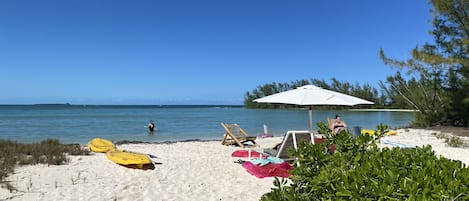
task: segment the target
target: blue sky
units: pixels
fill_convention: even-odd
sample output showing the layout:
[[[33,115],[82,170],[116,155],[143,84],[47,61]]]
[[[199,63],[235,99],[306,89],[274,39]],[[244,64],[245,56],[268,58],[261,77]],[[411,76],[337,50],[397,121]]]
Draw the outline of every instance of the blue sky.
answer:
[[[408,58],[413,47],[434,41],[428,33],[431,28],[431,6],[425,0],[360,0],[352,1],[340,0],[276,1],[268,0],[188,1],[174,0],[137,1],[104,0],[32,1],[17,0],[13,1],[0,1],[0,104],[70,103],[75,104],[242,104],[245,93],[261,85],[273,82],[290,82],[295,80],[316,78],[328,81],[334,77],[341,81],[365,83],[378,87],[378,83],[396,70],[384,65],[379,58],[379,49],[383,48],[389,57],[401,59]]]

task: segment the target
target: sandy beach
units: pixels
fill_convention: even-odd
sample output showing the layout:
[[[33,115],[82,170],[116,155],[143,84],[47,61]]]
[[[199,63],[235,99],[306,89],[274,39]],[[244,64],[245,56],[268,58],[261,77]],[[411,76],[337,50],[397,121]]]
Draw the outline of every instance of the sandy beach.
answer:
[[[234,163],[238,158],[231,157],[231,152],[242,149],[240,147],[220,145],[220,141],[209,141],[205,142],[195,141],[164,144],[124,144],[117,147],[126,150],[151,154],[155,156],[155,169],[148,170],[132,169],[117,165],[106,158],[105,154],[97,153],[87,156],[70,156],[70,161],[67,165],[51,166],[44,165],[24,166],[15,169],[15,173],[6,178],[18,191],[10,192],[4,188],[0,188],[0,200],[236,200],[243,201],[258,200],[273,187],[273,178],[266,178],[260,179],[250,175],[239,163]],[[454,148],[447,145],[443,139],[438,139],[434,134],[440,131],[436,131],[417,129],[399,129],[398,135],[383,137],[381,146],[389,146],[397,144],[415,146],[431,145],[437,154],[469,164],[469,148]],[[281,141],[281,137],[257,139],[259,146],[251,149],[255,150],[272,147]]]
[[[459,160],[469,166],[469,148],[459,147],[452,147],[445,143],[445,139],[439,138],[437,136],[443,133],[442,132],[434,130],[416,129],[398,129],[398,135],[390,136],[386,136],[381,138],[381,142],[380,146],[385,147],[391,147],[394,143],[406,145],[411,146],[416,146],[421,147],[425,145],[431,145],[436,155],[445,157],[450,159]],[[468,146],[469,137],[458,136],[459,138],[465,142]],[[385,142],[391,142],[390,144],[386,144]],[[444,133],[442,134],[448,135],[448,133]]]

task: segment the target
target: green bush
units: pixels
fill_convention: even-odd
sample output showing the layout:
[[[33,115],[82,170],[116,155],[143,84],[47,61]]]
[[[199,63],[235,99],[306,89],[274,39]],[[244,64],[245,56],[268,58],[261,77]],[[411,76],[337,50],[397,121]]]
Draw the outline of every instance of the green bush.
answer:
[[[459,161],[436,157],[430,146],[409,149],[395,148],[388,148],[378,149],[372,136],[362,134],[354,139],[350,133],[342,132],[326,140],[324,144],[311,145],[304,143],[300,144],[298,151],[290,150],[291,155],[297,157],[301,165],[292,169],[290,178],[291,182],[288,186],[286,180],[275,180],[273,190],[265,195],[260,199],[265,201],[276,200],[469,200],[469,187],[467,183],[469,179],[469,169]],[[329,142],[335,145],[337,151],[333,154],[328,154]]]
[[[13,172],[14,167],[17,165],[33,165],[39,163],[53,165],[61,165],[69,161],[65,154],[74,155],[89,155],[89,150],[83,148],[77,144],[61,144],[58,140],[50,139],[44,140],[38,143],[27,144],[19,143],[8,140],[0,140],[0,183],[2,183],[4,178],[9,174]]]
[[[319,122],[317,123],[317,127],[318,133],[319,133],[329,138],[330,137],[332,136],[332,131],[330,127],[326,124],[323,122]]]
[[[464,143],[462,139],[456,136],[452,136],[448,138],[445,141],[446,143],[452,147],[460,147],[464,145]]]

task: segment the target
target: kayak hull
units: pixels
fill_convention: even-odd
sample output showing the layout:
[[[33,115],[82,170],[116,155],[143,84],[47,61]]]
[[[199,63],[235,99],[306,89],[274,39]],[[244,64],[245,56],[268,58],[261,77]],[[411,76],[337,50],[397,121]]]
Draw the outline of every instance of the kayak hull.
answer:
[[[132,167],[140,169],[143,169],[145,165],[152,164],[152,162],[148,155],[146,154],[134,152],[130,152],[128,151],[115,149],[107,152],[106,153],[107,158],[115,163],[125,166]]]
[[[375,134],[375,130],[363,129],[362,131],[361,129],[361,134],[364,134],[362,135],[366,134],[373,135]],[[384,134],[387,135],[396,135],[397,133],[397,131],[393,130],[391,130],[386,133]]]
[[[103,153],[107,152],[111,150],[115,149],[115,145],[110,141],[105,139],[99,138],[93,138],[88,144],[89,149],[94,152]]]

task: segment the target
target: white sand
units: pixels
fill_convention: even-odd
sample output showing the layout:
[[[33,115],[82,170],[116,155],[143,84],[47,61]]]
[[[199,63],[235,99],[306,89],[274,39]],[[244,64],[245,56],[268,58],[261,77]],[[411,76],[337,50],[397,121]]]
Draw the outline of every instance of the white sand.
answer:
[[[14,174],[7,178],[19,191],[11,193],[4,188],[0,189],[0,200],[82,200],[86,201],[91,200],[220,200],[258,200],[264,194],[268,192],[273,185],[273,178],[259,179],[247,173],[241,165],[233,162],[239,159],[231,157],[232,152],[241,148],[233,146],[222,146],[219,140],[210,142],[185,142],[169,144],[126,144],[117,147],[127,150],[151,154],[157,156],[155,162],[162,163],[155,165],[155,170],[146,170],[132,169],[117,165],[106,158],[105,154],[97,153],[90,156],[71,156],[70,164],[55,166],[40,165],[30,166],[23,166],[16,169]],[[282,139],[280,137],[256,140],[263,147],[272,147]],[[253,146],[253,150],[260,149]]]
[[[381,142],[389,141],[394,142],[401,143],[406,145],[415,146],[421,147],[425,145],[431,145],[436,155],[445,157],[450,159],[459,160],[469,166],[469,148],[464,148],[452,147],[445,143],[445,139],[440,138],[439,140],[436,135],[443,134],[439,131],[428,130],[420,129],[398,129],[398,135],[392,136],[386,136],[381,138]],[[459,137],[462,141],[468,142],[469,138],[467,137]],[[385,146],[390,147],[389,145],[381,143],[381,146]]]
[[[241,148],[221,145],[219,141],[210,142],[185,142],[169,144],[126,144],[117,147],[127,150],[151,154],[158,157],[155,161],[162,164],[157,164],[153,170],[146,170],[132,169],[117,165],[106,158],[105,154],[94,154],[90,156],[70,156],[70,164],[57,166],[38,165],[32,166],[23,166],[16,169],[14,174],[6,178],[19,190],[11,193],[4,188],[0,188],[0,200],[101,200],[238,200],[243,201],[258,200],[273,187],[273,178],[258,179],[245,171],[240,164],[234,163],[238,158],[231,157],[232,152]],[[388,140],[405,144],[419,146],[430,144],[437,153],[449,158],[460,160],[469,165],[469,149],[453,148],[445,144],[443,139],[438,139],[433,135],[434,131],[411,129],[407,132],[400,129],[398,135],[385,137],[381,140]],[[270,148],[281,141],[280,137],[256,140],[262,148]],[[256,150],[261,148],[252,148]]]

